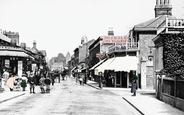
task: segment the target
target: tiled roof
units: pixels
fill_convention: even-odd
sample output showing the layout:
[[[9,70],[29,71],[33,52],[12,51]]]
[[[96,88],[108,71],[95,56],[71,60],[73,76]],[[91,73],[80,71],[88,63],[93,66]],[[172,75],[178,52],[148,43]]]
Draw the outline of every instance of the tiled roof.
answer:
[[[139,24],[134,26],[134,31],[157,31],[158,29],[163,27],[164,25],[165,27],[166,22],[165,24],[166,20],[166,17],[170,19],[177,19],[173,16],[164,15],[160,16],[159,16],[155,18]]]

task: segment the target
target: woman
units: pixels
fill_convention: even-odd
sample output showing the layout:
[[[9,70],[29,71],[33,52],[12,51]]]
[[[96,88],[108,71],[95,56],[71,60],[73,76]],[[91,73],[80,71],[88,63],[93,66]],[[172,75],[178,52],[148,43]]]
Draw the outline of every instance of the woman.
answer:
[[[138,78],[136,75],[136,73],[134,71],[132,78],[132,83],[131,92],[134,94],[131,96],[136,96],[136,92],[137,82],[136,82]]]
[[[11,77],[7,80],[6,84],[10,89],[10,91],[13,91],[15,80],[15,79],[13,75],[11,75]]]

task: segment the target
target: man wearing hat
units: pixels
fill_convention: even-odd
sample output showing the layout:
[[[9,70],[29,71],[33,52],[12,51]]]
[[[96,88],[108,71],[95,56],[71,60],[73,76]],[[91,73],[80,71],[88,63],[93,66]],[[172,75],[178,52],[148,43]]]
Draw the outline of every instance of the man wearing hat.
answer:
[[[35,85],[34,87],[35,83],[35,78],[32,72],[31,73],[29,77],[28,76],[28,81],[30,85],[30,93],[32,93],[32,90],[34,94],[35,93],[34,89],[35,91]]]

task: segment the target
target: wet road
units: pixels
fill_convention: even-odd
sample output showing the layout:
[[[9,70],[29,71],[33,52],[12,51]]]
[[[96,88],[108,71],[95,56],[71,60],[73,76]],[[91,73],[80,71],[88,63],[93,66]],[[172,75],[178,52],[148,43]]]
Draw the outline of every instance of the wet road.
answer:
[[[31,94],[27,93],[26,95],[16,98],[0,104],[0,114],[3,115],[139,115],[140,113],[136,111],[133,107],[123,100],[122,97],[116,95],[110,92],[96,89],[87,85],[82,86],[75,82],[76,81],[72,78],[68,78],[67,81],[61,81],[61,83],[57,83],[53,86],[51,86],[52,89],[50,93],[46,94],[41,94],[39,88],[40,87],[36,87],[36,94]]]

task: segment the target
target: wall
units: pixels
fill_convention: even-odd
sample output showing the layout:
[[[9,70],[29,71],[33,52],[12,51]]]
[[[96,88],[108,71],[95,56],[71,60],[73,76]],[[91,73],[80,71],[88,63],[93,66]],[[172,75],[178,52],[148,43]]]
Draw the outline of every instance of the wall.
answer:
[[[90,45],[94,42],[94,40],[90,40],[89,42],[82,44],[84,45],[79,46],[79,62],[85,62],[85,58],[88,57],[89,53],[89,49],[88,49]]]
[[[142,89],[153,89],[154,87],[154,78],[155,80],[153,73],[154,75],[153,68],[153,61],[148,60],[148,56],[152,53],[150,53],[150,47],[148,46],[154,46],[154,42],[151,40],[157,36],[153,34],[139,34],[139,42],[140,54],[139,56],[141,57],[139,57],[141,61],[140,60],[141,76],[141,84]],[[152,48],[151,50],[153,50]]]

